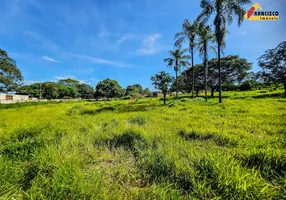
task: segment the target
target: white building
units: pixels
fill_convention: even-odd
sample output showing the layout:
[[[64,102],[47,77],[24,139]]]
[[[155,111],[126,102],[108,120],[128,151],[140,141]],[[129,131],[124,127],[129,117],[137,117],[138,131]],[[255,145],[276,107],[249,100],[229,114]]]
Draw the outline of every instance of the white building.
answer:
[[[10,94],[0,93],[0,103],[11,103],[24,102],[29,101],[29,96],[27,95],[20,95]]]

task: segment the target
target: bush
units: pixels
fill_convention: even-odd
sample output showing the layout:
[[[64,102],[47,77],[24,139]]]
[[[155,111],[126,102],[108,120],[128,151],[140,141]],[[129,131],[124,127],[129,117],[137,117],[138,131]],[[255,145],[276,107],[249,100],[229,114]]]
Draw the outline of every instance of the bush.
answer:
[[[244,82],[237,88],[241,91],[248,91],[252,89],[251,84],[247,81],[245,82]]]

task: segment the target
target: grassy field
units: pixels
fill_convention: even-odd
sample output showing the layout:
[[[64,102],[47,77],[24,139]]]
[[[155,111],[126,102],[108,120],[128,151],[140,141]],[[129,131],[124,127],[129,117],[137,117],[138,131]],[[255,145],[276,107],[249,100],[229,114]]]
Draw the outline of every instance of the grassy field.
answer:
[[[210,99],[207,103],[201,98],[191,99],[187,96],[180,96],[179,100],[169,99],[165,107],[161,99],[141,99],[137,101],[82,102],[36,103],[28,103],[0,106],[0,199],[191,199],[286,199],[286,100],[281,91],[270,92],[266,91],[254,91],[252,92],[233,92],[223,93],[226,97],[223,104],[218,104],[216,99]]]

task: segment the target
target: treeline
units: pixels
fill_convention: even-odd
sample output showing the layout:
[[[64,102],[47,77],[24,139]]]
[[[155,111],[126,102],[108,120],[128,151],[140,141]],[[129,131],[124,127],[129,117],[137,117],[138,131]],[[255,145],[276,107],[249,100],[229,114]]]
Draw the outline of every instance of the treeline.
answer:
[[[123,88],[117,81],[109,79],[104,80],[99,82],[96,87],[96,90],[92,87],[84,83],[80,83],[80,81],[69,78],[63,79],[56,82],[50,82],[36,83],[29,85],[22,86],[16,89],[17,94],[21,94],[28,95],[38,98],[51,99],[68,99],[72,98],[91,99],[95,99],[93,98],[99,99],[104,98],[108,99],[115,98],[120,98],[124,97],[129,99],[131,96],[137,98],[144,96],[149,97],[153,96],[152,92],[148,88],[144,89],[140,84],[136,84],[128,86],[127,88]]]
[[[59,82],[50,82],[36,83],[19,87],[16,91],[19,94],[23,94],[32,96],[32,97],[48,99],[59,99],[78,98],[89,99],[94,98],[94,88],[86,84],[82,83],[79,82],[79,81],[68,78],[67,79],[63,79],[58,81]]]
[[[232,55],[221,58],[222,68],[221,66],[222,86],[222,91],[241,91],[261,89],[269,86],[277,89],[281,81],[279,81],[269,74],[264,71],[260,71],[256,72],[250,71],[252,67],[252,63],[248,62],[247,60],[236,55]],[[217,59],[211,59],[208,64],[207,88],[211,93],[211,97],[213,97],[215,91],[218,91],[219,82],[218,75],[218,69],[217,67],[218,63]],[[192,86],[193,76],[192,69],[187,69],[181,73],[178,77],[178,91],[185,93],[190,93],[192,90]],[[194,65],[194,84],[195,82],[194,88],[196,96],[198,96],[198,92],[205,89],[205,70],[203,64]],[[176,91],[176,84],[171,85],[171,91]]]

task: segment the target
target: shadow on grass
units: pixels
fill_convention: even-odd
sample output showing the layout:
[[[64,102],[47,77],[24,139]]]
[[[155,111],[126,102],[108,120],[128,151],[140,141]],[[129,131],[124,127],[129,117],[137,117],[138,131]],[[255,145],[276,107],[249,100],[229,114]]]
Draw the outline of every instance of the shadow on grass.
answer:
[[[108,106],[97,109],[84,109],[79,112],[79,114],[84,115],[93,115],[98,114],[104,112],[115,112],[119,113],[134,112],[141,112],[150,111],[159,107],[165,106],[162,104],[163,105],[141,104],[137,104],[131,105],[125,104],[127,105]]]
[[[275,154],[270,150],[255,150],[257,151],[248,152],[245,154],[236,157],[237,160],[241,161],[241,165],[244,167],[250,168],[252,169],[253,168],[260,171],[262,177],[270,181],[277,180],[278,180],[282,177],[286,177],[286,156],[282,154]]]
[[[0,109],[12,109],[25,107],[32,106],[48,105],[51,104],[58,104],[62,102],[52,101],[48,101],[46,102],[23,102],[19,103],[7,104],[0,104]]]
[[[190,141],[191,140],[208,141],[212,141],[219,146],[224,146],[233,147],[237,146],[237,141],[234,140],[230,138],[228,138],[216,133],[198,133],[194,131],[187,133],[187,132],[182,130],[182,131],[179,132],[179,135],[186,140]]]
[[[139,151],[142,149],[147,147],[147,143],[143,137],[139,134],[135,132],[131,131],[126,131],[128,132],[125,132],[121,135],[116,136],[110,139],[106,139],[98,140],[95,141],[95,145],[96,147],[103,146],[107,146],[110,150],[123,147],[125,149],[124,150],[132,152],[132,154],[136,157],[140,156],[139,155]]]

